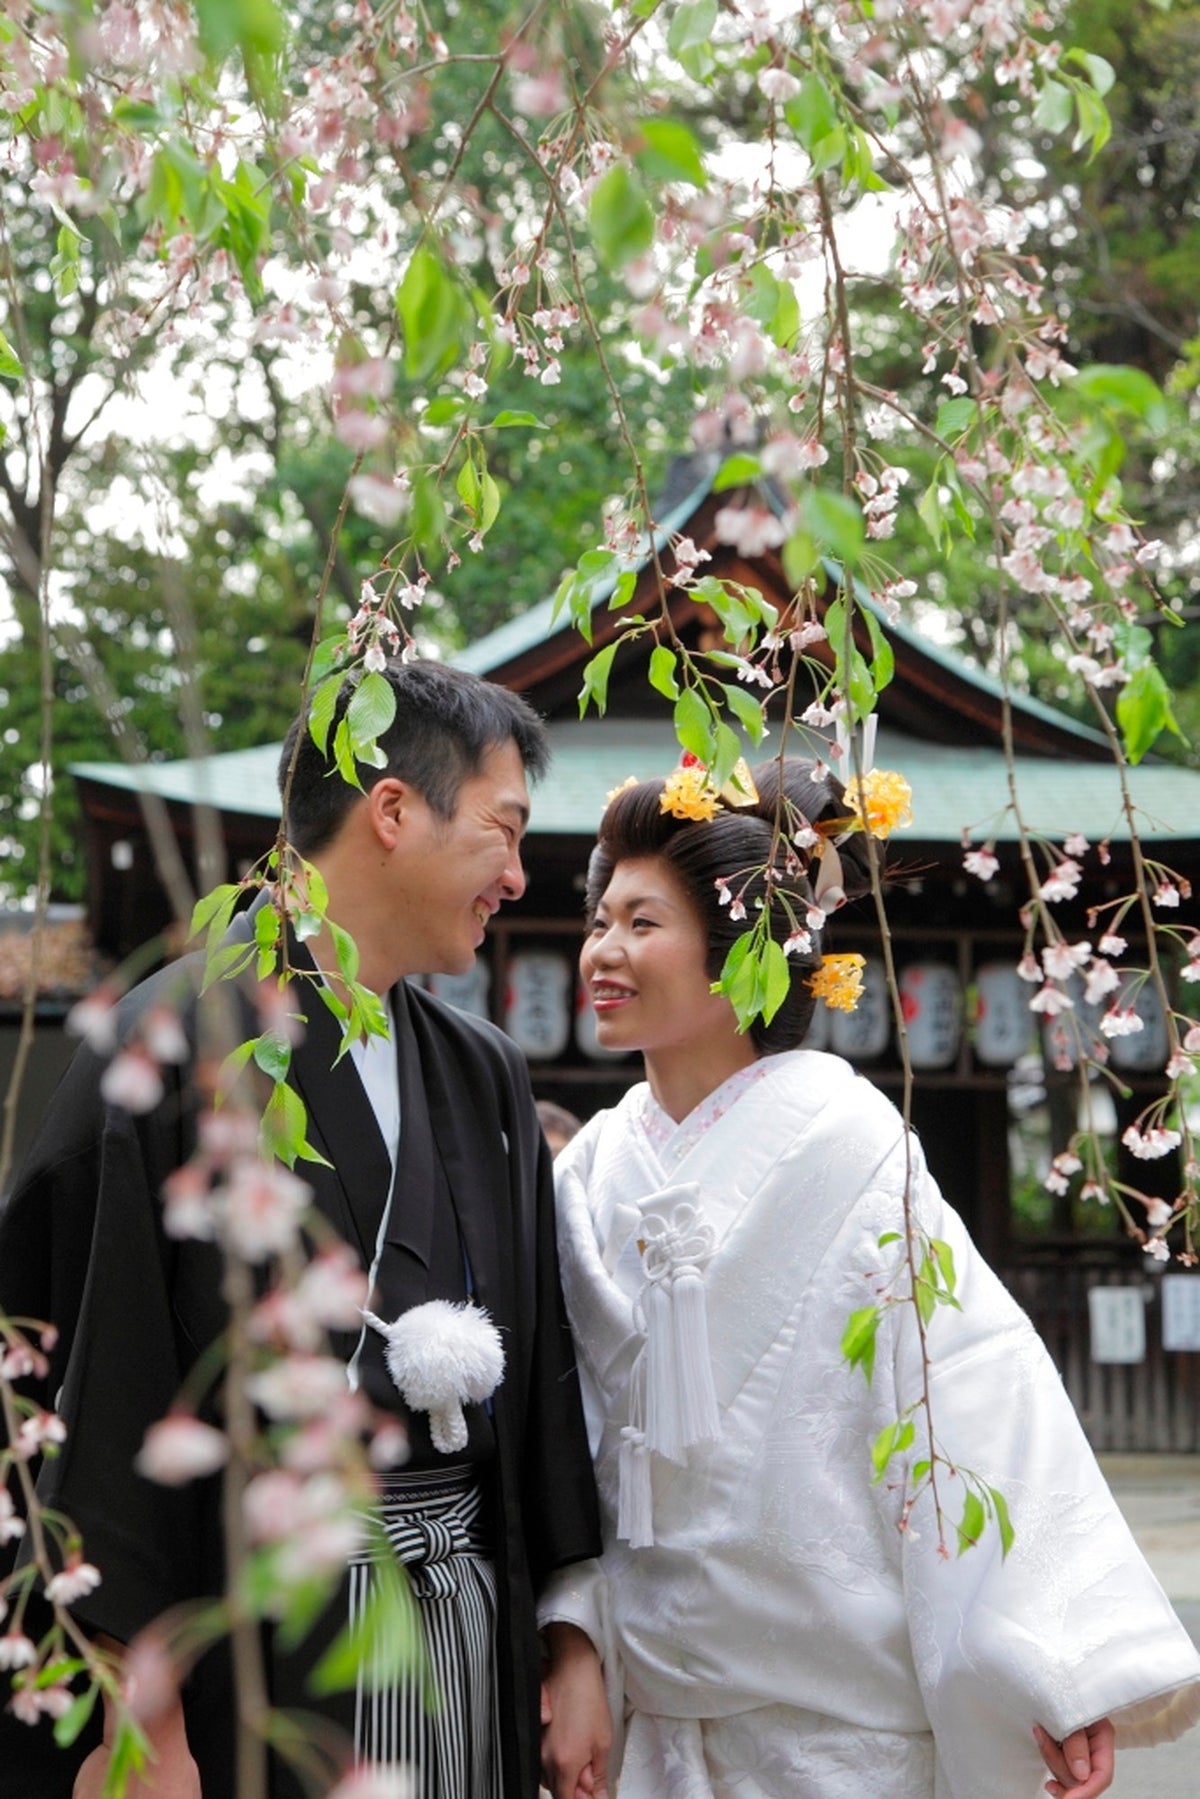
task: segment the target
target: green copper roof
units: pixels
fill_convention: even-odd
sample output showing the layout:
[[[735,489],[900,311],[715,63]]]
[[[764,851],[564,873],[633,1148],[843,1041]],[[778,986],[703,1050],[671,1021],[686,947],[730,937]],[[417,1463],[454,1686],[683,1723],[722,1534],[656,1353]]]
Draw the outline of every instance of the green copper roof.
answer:
[[[591,836],[602,812],[608,791],[632,775],[642,779],[667,772],[678,761],[678,749],[669,720],[592,719],[551,724],[552,772],[534,793],[532,833]],[[958,843],[964,826],[971,826],[976,839],[1012,840],[1017,832],[1006,812],[1008,789],[1003,757],[998,750],[937,745],[880,729],[876,763],[902,771],[913,787],[914,824],[906,835],[911,841]],[[278,815],[275,775],[279,745],[229,752],[206,759],[153,763],[134,769],[110,763],[72,764],[73,774],[131,792],[146,791],[183,804],[205,803],[230,812],[273,819]],[[1105,764],[1025,757],[1017,760],[1018,791],[1029,828],[1057,838],[1077,830],[1092,840],[1128,838],[1116,769]],[[1158,764],[1128,771],[1142,836],[1200,838],[1200,771]]]

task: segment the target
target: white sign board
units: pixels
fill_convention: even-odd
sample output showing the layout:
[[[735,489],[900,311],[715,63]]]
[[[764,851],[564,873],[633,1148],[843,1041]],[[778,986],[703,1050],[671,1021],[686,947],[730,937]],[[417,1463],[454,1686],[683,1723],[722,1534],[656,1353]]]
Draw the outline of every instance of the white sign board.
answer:
[[[1088,1301],[1092,1360],[1097,1363],[1130,1364],[1142,1362],[1146,1354],[1145,1302],[1141,1288],[1132,1287],[1095,1286],[1088,1291]]]
[[[1163,1348],[1168,1351],[1200,1351],[1200,1275],[1166,1274],[1162,1276],[1163,1298]]]

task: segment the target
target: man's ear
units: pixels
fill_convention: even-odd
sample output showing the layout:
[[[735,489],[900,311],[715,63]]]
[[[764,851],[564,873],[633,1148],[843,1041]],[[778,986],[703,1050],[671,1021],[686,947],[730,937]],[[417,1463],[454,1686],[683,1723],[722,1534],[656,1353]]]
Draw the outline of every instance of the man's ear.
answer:
[[[388,850],[394,849],[400,843],[407,825],[411,823],[419,796],[408,783],[393,777],[383,777],[366,792],[367,815],[371,829],[382,847]]]

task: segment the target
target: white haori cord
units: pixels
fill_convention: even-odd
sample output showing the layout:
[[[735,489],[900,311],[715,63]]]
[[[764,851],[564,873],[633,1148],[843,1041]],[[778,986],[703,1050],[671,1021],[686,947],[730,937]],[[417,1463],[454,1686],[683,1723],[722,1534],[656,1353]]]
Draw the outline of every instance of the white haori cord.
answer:
[[[703,1272],[715,1252],[715,1233],[695,1204],[680,1200],[668,1214],[645,1213],[640,1244],[644,1282],[634,1314],[645,1338],[631,1373],[629,1421],[622,1431],[619,1457],[618,1534],[636,1548],[654,1544],[649,1453],[680,1463],[692,1445],[716,1440],[721,1430],[712,1370]]]
[[[389,1325],[367,1310],[362,1315],[386,1340],[385,1361],[390,1375],[409,1409],[428,1412],[433,1446],[443,1454],[457,1453],[467,1447],[468,1431],[462,1405],[483,1402],[492,1397],[502,1378],[506,1361],[500,1335],[488,1313],[477,1304],[434,1300],[409,1309]]]

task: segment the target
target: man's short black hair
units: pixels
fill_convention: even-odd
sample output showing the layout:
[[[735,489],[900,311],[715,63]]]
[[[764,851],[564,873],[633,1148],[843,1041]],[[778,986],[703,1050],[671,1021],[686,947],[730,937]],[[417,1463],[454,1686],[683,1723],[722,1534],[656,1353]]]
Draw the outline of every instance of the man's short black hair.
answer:
[[[487,751],[511,740],[530,779],[543,776],[550,760],[545,724],[521,696],[466,672],[436,661],[389,662],[383,672],[396,694],[395,720],[378,741],[387,762],[380,768],[359,762],[357,771],[364,791],[386,776],[403,780],[419,792],[436,815],[447,820],[454,816],[462,781],[479,772]],[[306,712],[294,719],[283,745],[278,774],[281,795],[296,750],[296,766],[287,803],[287,839],[300,854],[310,856],[333,840],[360,793],[340,775],[331,755],[322,756],[308,730]],[[354,691],[356,677],[348,677],[340,694],[327,741],[331,748],[337,725]]]

